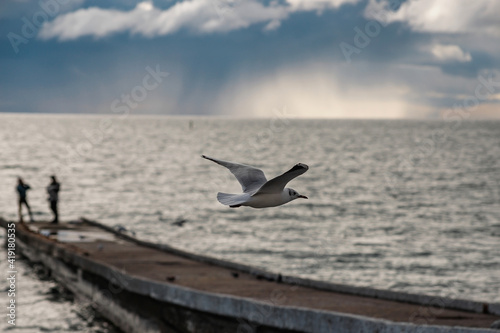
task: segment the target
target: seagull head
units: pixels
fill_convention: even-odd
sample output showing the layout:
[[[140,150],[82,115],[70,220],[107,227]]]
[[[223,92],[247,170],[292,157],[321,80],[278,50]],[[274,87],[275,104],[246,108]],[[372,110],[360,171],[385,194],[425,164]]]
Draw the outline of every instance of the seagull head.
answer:
[[[293,189],[289,188],[285,188],[284,190],[288,195],[289,201],[295,200],[295,199],[299,198],[308,199],[308,197],[304,195],[299,194],[298,192]]]

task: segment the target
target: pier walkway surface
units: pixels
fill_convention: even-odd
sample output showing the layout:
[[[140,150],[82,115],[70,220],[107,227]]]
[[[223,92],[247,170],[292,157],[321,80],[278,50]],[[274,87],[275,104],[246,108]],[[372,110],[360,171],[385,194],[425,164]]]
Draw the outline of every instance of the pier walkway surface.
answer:
[[[58,266],[51,259],[62,263],[70,271],[75,272],[73,279],[83,279],[93,285],[107,286],[115,300],[126,311],[139,313],[140,317],[149,321],[148,313],[162,317],[169,316],[166,312],[145,311],[148,307],[155,308],[161,301],[197,313],[206,321],[213,321],[215,326],[228,324],[233,332],[261,331],[270,332],[314,331],[339,324],[339,332],[344,332],[350,324],[354,331],[429,332],[451,332],[496,332],[489,329],[494,322],[500,320],[500,308],[498,304],[489,304],[421,295],[415,295],[358,287],[345,286],[283,276],[247,266],[188,253],[183,251],[134,239],[127,231],[114,229],[83,219],[69,223],[55,224],[46,223],[16,224],[16,242],[28,259],[44,261],[54,271]],[[191,323],[171,321],[164,318],[154,319],[151,327],[160,327],[159,331],[169,331],[161,327],[171,327],[173,331],[214,332],[206,322],[201,326],[191,313]],[[140,307],[144,297],[152,298],[154,303]],[[52,274],[64,284],[64,276],[71,273]],[[314,322],[325,316],[329,318],[321,325]],[[286,322],[299,320],[311,323],[290,324]],[[130,327],[129,331],[135,331],[130,322],[120,327]],[[0,224],[5,228],[8,222],[0,218]],[[428,326],[429,330],[422,330],[423,325]],[[333,317],[328,317],[328,313],[334,313]]]

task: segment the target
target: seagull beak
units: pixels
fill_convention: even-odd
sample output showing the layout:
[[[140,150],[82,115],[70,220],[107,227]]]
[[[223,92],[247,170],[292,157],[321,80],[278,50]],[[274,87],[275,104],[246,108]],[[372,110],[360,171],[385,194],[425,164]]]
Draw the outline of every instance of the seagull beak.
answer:
[[[308,199],[308,197],[304,195],[299,195],[298,198]]]

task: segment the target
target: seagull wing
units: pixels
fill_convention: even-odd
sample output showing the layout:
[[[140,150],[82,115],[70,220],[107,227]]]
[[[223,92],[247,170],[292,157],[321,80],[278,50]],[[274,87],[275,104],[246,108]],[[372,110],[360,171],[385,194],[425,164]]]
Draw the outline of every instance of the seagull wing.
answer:
[[[262,194],[281,193],[285,187],[288,182],[302,174],[306,172],[309,168],[306,164],[298,163],[293,167],[289,170],[281,175],[274,178],[268,181],[259,189],[252,195]]]
[[[254,193],[265,184],[267,180],[262,170],[251,166],[224,161],[202,155],[203,158],[210,160],[227,168],[237,179],[241,185],[244,193],[254,194]]]

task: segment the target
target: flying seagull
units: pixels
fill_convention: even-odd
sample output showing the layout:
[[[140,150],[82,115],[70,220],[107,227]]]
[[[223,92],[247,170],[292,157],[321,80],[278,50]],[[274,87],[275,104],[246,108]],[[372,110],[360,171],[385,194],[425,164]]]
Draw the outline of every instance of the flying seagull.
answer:
[[[242,206],[247,206],[255,208],[262,208],[279,206],[299,198],[309,199],[307,197],[298,193],[294,190],[290,188],[285,188],[286,184],[308,170],[308,166],[302,163],[298,163],[288,171],[268,181],[267,180],[262,170],[251,166],[221,160],[202,155],[203,158],[210,160],[227,168],[237,179],[242,186],[243,194],[236,194],[218,193],[217,198],[220,203],[234,208]]]

